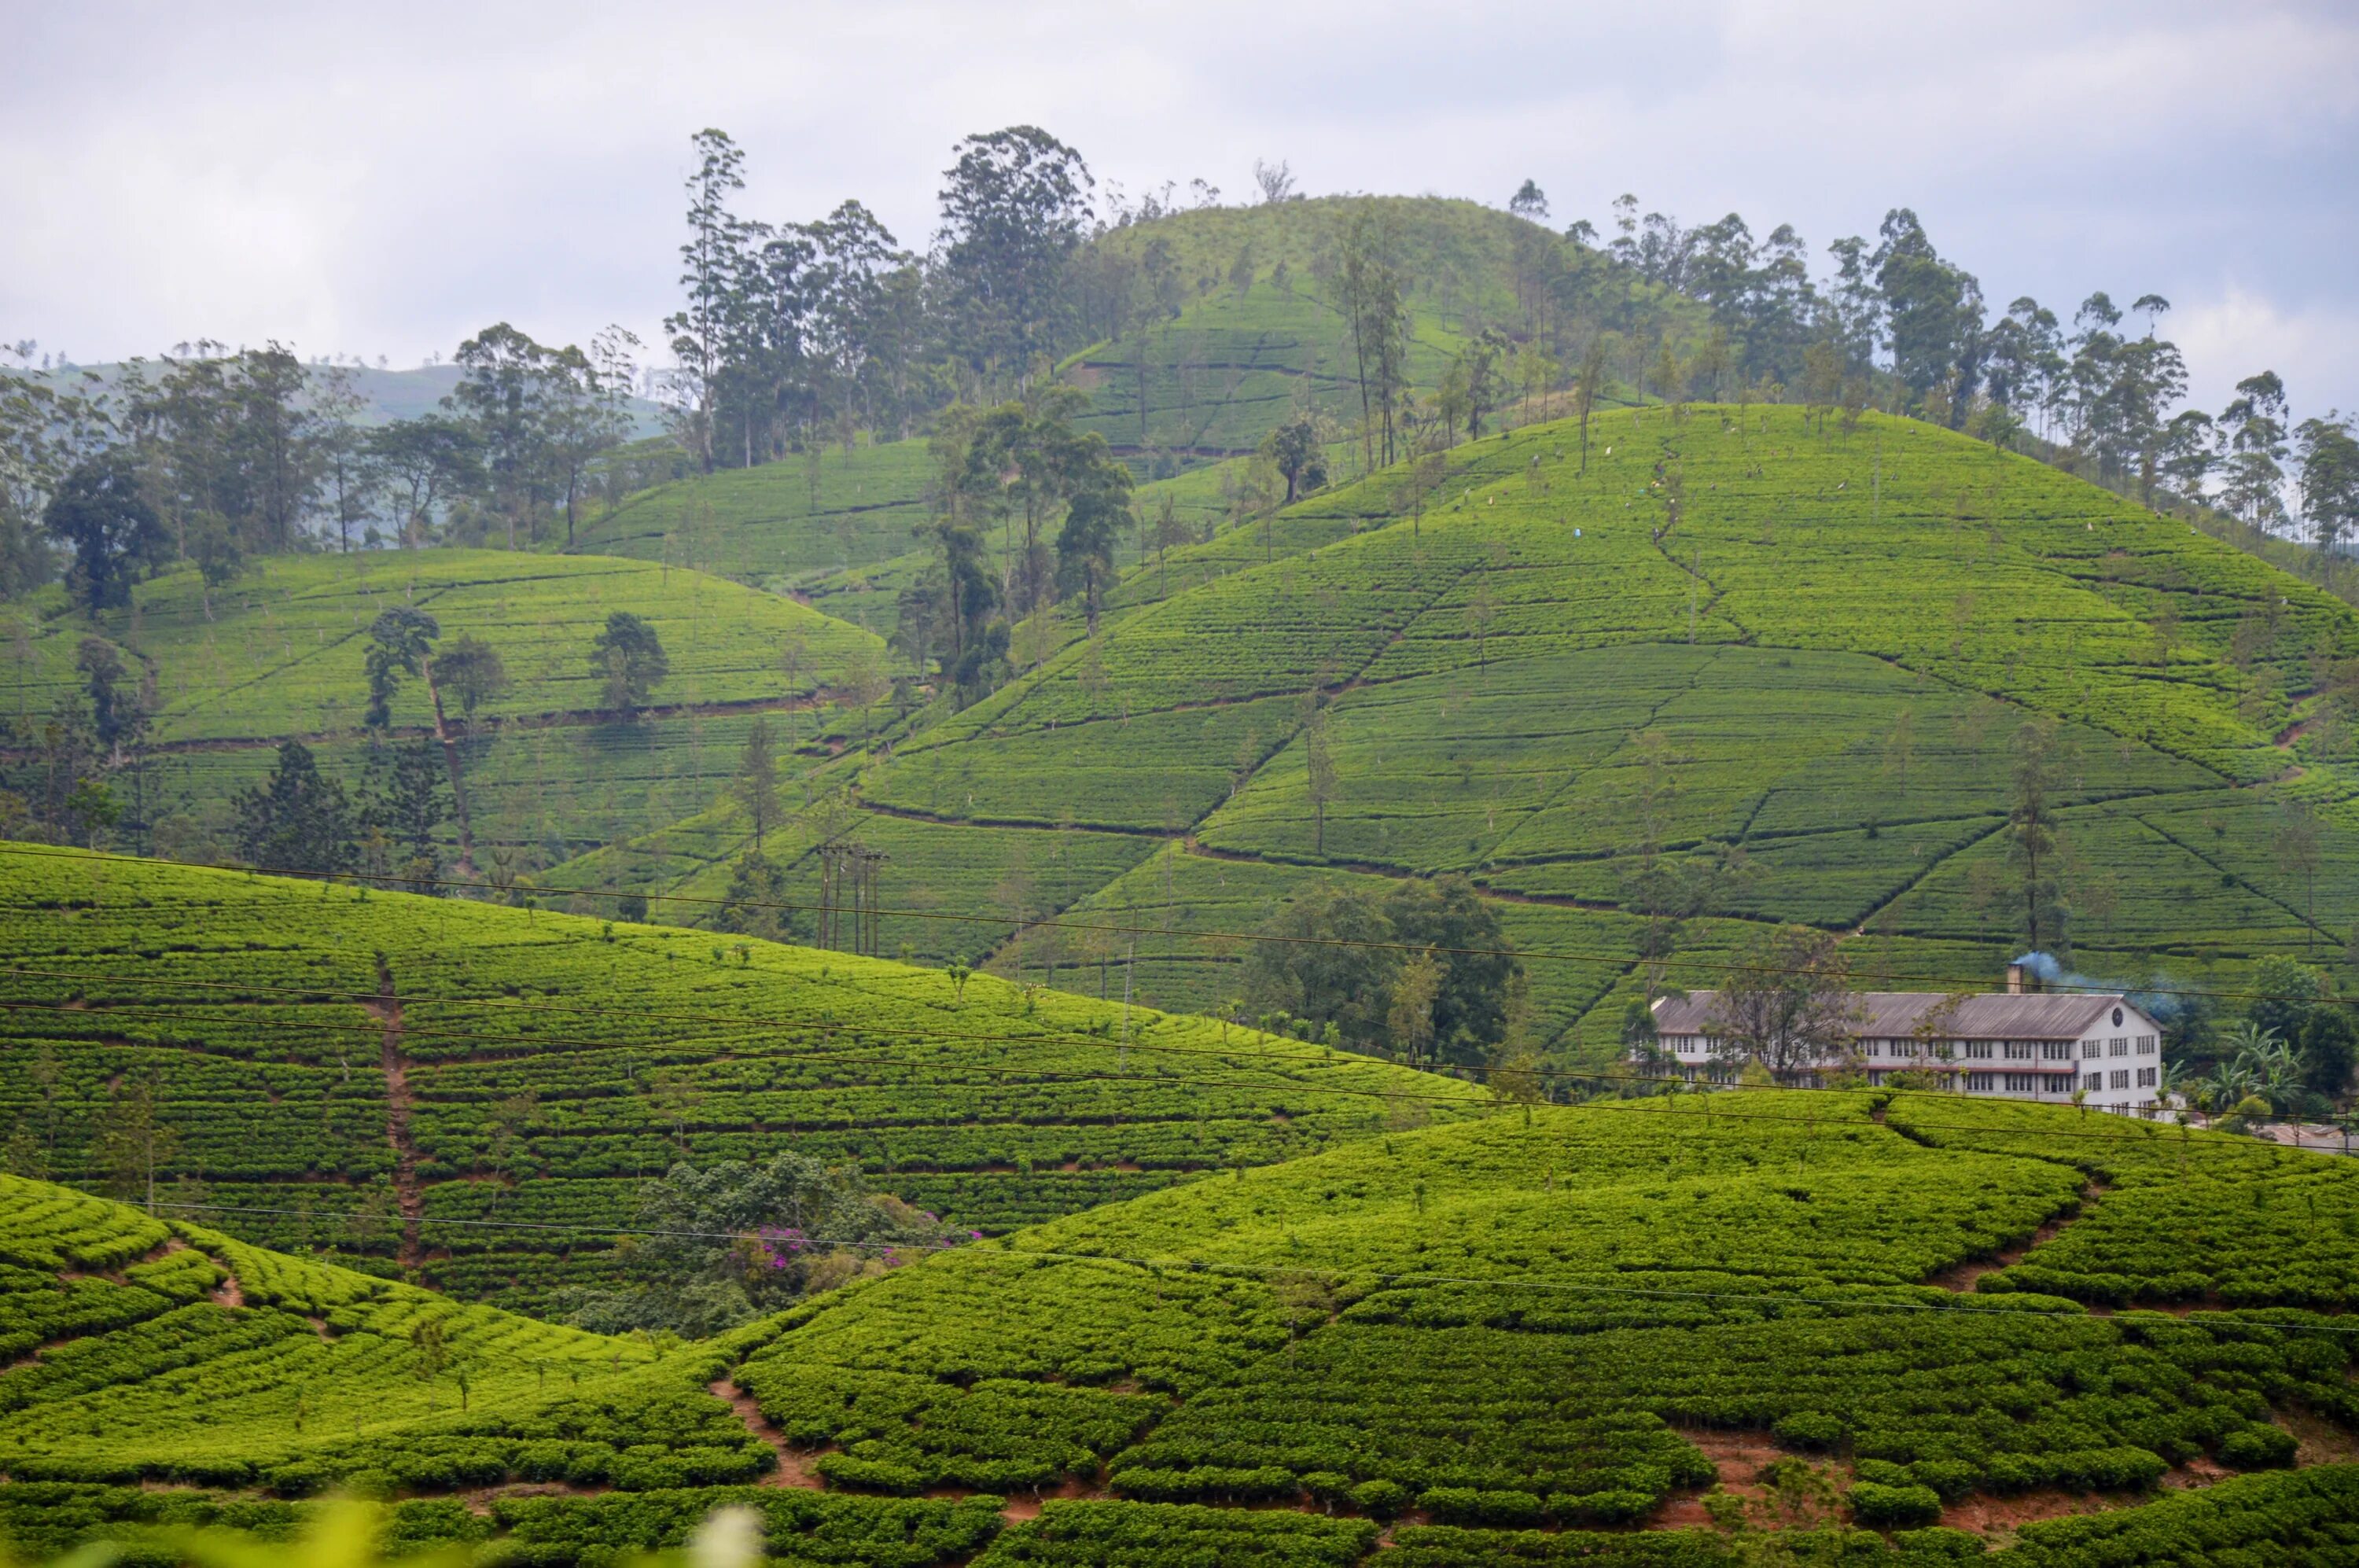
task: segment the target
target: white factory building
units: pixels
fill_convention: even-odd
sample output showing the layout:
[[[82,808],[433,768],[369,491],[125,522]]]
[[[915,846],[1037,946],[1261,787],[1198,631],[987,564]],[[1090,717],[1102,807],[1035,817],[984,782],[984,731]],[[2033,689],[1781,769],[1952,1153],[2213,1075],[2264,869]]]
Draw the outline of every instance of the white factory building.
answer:
[[[1872,1086],[1902,1071],[1933,1075],[1944,1087],[1969,1094],[2068,1104],[2077,1089],[2087,1105],[2116,1111],[2151,1105],[2159,1098],[2160,1029],[2155,1021],[2122,995],[2026,992],[2019,971],[2010,967],[2006,992],[1981,994],[1875,992],[1858,994],[1849,1049],[1802,1066],[1796,1074],[1809,1081],[1862,1071]],[[1734,1083],[1741,1062],[1715,1038],[1717,992],[1700,991],[1656,1002],[1653,1012],[1659,1055],[1688,1080]]]

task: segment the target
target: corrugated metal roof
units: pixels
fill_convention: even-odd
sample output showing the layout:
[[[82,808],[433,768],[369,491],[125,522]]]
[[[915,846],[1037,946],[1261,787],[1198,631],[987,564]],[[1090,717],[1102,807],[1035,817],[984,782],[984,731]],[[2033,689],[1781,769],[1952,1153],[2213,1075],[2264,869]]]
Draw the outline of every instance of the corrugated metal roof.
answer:
[[[2112,1007],[2129,1006],[2120,995],[1988,993],[1956,997],[1954,1016],[1928,1030],[1937,1039],[2075,1040]],[[1908,1038],[1933,1009],[1950,1005],[1954,998],[1948,993],[1869,993],[1856,996],[1862,1017],[1853,1031],[1858,1038]],[[1657,1003],[1655,1016],[1658,1034],[1705,1034],[1718,994],[1707,989]]]

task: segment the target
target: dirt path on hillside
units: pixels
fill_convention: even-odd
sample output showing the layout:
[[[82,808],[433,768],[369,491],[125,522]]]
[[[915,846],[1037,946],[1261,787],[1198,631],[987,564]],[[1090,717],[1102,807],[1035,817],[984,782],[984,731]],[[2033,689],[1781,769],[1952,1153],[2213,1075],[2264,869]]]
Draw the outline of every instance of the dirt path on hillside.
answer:
[[[411,1126],[414,1099],[407,1076],[407,1064],[402,1051],[403,1012],[387,961],[380,954],[377,959],[379,996],[362,1007],[381,1023],[381,1062],[386,1095],[386,1132],[395,1160],[394,1184],[397,1205],[405,1222],[398,1259],[406,1269],[415,1269],[421,1261],[422,1194],[417,1179],[417,1158]]]
[[[709,1392],[727,1402],[749,1432],[772,1449],[777,1458],[777,1467],[756,1481],[756,1486],[820,1490],[824,1483],[810,1466],[814,1456],[795,1450],[762,1414],[754,1398],[738,1388],[726,1375],[708,1384]]]
[[[1981,1277],[2013,1266],[2037,1247],[2053,1239],[2071,1225],[2084,1215],[2107,1190],[2102,1183],[2092,1181],[2083,1186],[2078,1203],[2043,1223],[2028,1237],[1983,1258],[1970,1259],[1930,1276],[1922,1283],[1958,1293],[1973,1294]]]

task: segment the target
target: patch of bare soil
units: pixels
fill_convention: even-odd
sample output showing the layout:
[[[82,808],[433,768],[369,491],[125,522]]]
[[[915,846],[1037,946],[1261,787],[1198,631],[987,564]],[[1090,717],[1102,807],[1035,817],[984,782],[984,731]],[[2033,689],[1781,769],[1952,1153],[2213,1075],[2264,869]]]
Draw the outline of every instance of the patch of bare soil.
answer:
[[[1094,1490],[1087,1482],[1076,1477],[1069,1477],[1060,1486],[1046,1492],[1023,1494],[1011,1497],[1002,1510],[1002,1517],[1012,1524],[1040,1516],[1044,1501],[1049,1499],[1082,1498],[1093,1496]]]
[[[2058,1236],[2065,1227],[2084,1214],[2103,1195],[2104,1186],[2093,1182],[2083,1188],[2079,1203],[2073,1208],[2051,1217],[2025,1240],[1984,1258],[1968,1260],[1929,1277],[1923,1283],[1957,1293],[1973,1293],[1979,1278],[2018,1263],[2030,1251]]]
[[[1684,1431],[1682,1434],[1714,1464],[1720,1489],[1752,1499],[1766,1497],[1767,1490],[1756,1482],[1762,1467],[1786,1454],[1766,1432],[1713,1430]],[[1652,1523],[1663,1529],[1710,1528],[1713,1523],[1699,1494],[1670,1497],[1658,1511]]]
[[[709,1391],[727,1402],[749,1432],[771,1447],[777,1458],[777,1467],[756,1482],[759,1486],[821,1490],[823,1480],[810,1467],[816,1455],[794,1449],[762,1415],[754,1398],[737,1388],[730,1378],[724,1377],[708,1384]]]
[[[2303,1466],[2326,1464],[2348,1464],[2359,1459],[2359,1437],[2303,1409],[2286,1409],[2277,1412],[2280,1423],[2294,1435],[2298,1443],[2296,1464]]]
[[[2119,1505],[2101,1496],[2044,1489],[2000,1496],[1977,1493],[1944,1508],[1940,1524],[1997,1540],[2008,1539],[2022,1525],[2045,1519],[2104,1511]]]

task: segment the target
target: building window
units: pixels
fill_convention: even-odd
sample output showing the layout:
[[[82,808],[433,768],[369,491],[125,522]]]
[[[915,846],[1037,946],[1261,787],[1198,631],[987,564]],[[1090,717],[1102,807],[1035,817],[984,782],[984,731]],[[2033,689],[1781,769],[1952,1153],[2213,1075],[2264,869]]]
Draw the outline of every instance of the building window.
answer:
[[[2037,1089],[2037,1078],[2034,1073],[2008,1073],[2004,1075],[2006,1092],[2012,1094],[2025,1094],[2035,1093]]]
[[[1897,1040],[1892,1043],[1892,1054],[1897,1058],[1915,1058],[1920,1053],[1916,1042]]]
[[[2042,1055],[2045,1060],[2053,1061],[2070,1061],[2072,1055],[2072,1048],[2069,1042],[2050,1042],[2042,1046]]]
[[[1870,1086],[1881,1086],[1885,1081],[1886,1073],[1881,1070],[1871,1069],[1867,1073],[1867,1077]]]
[[[2158,1087],[2158,1070],[2155,1068],[2136,1069],[2137,1074],[2136,1083],[2138,1087]]]
[[[2130,1087],[2130,1073],[2126,1070],[2114,1070],[2111,1073],[2111,1087],[2117,1089],[2125,1089]]]
[[[2102,1042],[2095,1040],[2082,1041],[2082,1053],[2084,1058],[2093,1059],[2103,1055]]]
[[[2108,1042],[2108,1055],[2114,1057],[2126,1056],[2129,1052],[2129,1040],[2126,1037],[2111,1039]]]
[[[2090,1091],[2101,1091],[2104,1085],[2104,1076],[2103,1073],[2087,1073],[2083,1081],[2083,1087]]]
[[[1968,1093],[1987,1093],[1994,1090],[1997,1074],[1986,1072],[1967,1073],[1966,1088]]]
[[[2156,1035],[2141,1035],[2136,1038],[2136,1050],[2138,1054],[2152,1055],[2156,1053],[2158,1042]]]
[[[1967,1042],[1964,1047],[1964,1055],[1971,1060],[1990,1060],[1992,1056],[1992,1045],[1988,1042]]]
[[[2034,1055],[2034,1046],[2029,1042],[2008,1041],[2004,1045],[2004,1056],[2008,1061],[2026,1061],[2032,1060]]]

